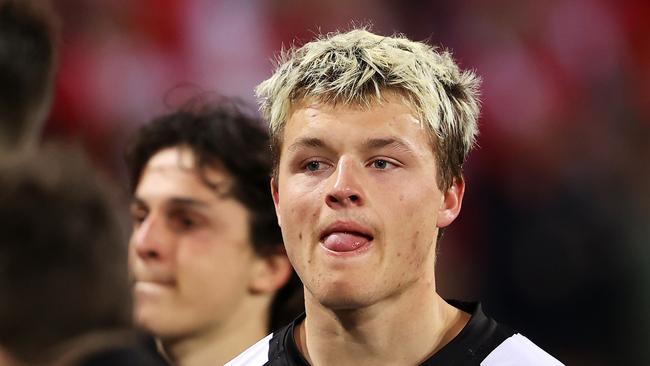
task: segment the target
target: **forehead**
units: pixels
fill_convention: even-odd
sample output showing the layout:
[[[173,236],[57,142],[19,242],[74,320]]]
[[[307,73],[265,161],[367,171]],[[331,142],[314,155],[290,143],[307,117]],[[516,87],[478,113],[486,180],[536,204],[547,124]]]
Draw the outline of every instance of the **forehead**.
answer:
[[[394,108],[399,107],[408,112],[417,119],[417,108],[414,107],[408,92],[397,89],[393,89],[383,88],[378,94],[372,93],[361,95],[357,98],[350,101],[343,100],[342,97],[337,97],[329,98],[325,96],[320,97],[307,95],[291,101],[288,113],[287,121],[291,119],[292,115],[296,112],[303,109],[311,107],[330,108],[334,110],[367,111],[380,111],[390,106]]]
[[[357,104],[353,105],[335,104],[324,103],[309,99],[301,101],[295,105],[282,133],[283,150],[287,149],[297,139],[302,139],[306,137],[329,138],[336,140],[347,140],[390,139],[403,140],[428,150],[432,150],[433,140],[429,131],[419,119],[411,106],[404,97],[396,93],[383,93],[381,101],[373,102],[366,106]]]
[[[230,176],[216,166],[199,167],[196,155],[187,147],[170,147],[159,151],[152,156],[146,164],[143,170],[135,192],[136,196],[148,196],[161,198],[172,195],[192,196],[201,197],[207,199],[216,197],[218,192],[226,190],[230,184],[231,180]]]
[[[195,168],[197,161],[194,153],[188,148],[180,146],[175,146],[162,149],[151,156],[146,165],[144,170],[174,170],[180,168],[187,169],[191,169]]]

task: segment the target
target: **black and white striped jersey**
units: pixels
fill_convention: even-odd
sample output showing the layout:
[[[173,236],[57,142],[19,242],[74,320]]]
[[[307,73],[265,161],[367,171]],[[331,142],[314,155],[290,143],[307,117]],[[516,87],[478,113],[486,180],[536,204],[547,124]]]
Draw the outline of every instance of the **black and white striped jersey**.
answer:
[[[561,366],[561,363],[523,336],[498,323],[484,314],[479,303],[449,302],[453,305],[471,314],[470,320],[457,336],[450,342],[421,364],[425,366],[463,366],[467,365],[486,366]],[[264,338],[225,365],[228,366],[310,366],[301,355],[295,343],[293,333],[294,326],[299,324],[306,316],[302,314],[290,324]]]

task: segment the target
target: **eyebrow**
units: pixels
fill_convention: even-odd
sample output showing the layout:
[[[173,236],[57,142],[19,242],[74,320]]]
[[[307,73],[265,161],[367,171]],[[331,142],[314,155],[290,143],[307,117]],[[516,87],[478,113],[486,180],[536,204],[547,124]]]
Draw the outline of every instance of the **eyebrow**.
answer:
[[[303,148],[322,148],[330,150],[332,149],[322,140],[318,138],[310,137],[304,137],[300,138],[288,147],[288,151],[293,152],[298,149]]]
[[[408,153],[414,153],[414,150],[409,143],[397,137],[383,137],[381,138],[369,138],[363,141],[361,145],[361,150],[366,151],[374,150],[387,147]],[[323,140],[313,137],[304,137],[299,139],[288,147],[288,151],[293,152],[298,149],[303,148],[319,148],[329,150],[334,150],[326,144]]]
[[[207,202],[202,201],[191,198],[185,197],[172,197],[171,199],[167,200],[166,205],[180,207],[202,208],[206,208],[209,206]],[[133,197],[131,205],[134,205],[146,207],[148,206],[146,202],[140,198],[136,197]]]
[[[409,153],[413,153],[413,150],[409,144],[403,140],[399,138],[395,137],[387,137],[385,138],[369,138],[365,140],[362,144],[362,149],[368,151],[387,147],[402,151]]]

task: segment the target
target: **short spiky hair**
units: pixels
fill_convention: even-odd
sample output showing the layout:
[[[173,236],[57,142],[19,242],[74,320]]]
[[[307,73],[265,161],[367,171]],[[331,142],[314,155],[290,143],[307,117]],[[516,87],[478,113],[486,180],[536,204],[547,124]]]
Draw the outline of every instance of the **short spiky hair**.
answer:
[[[345,33],[334,33],[323,36],[298,48],[292,48],[280,55],[276,71],[270,78],[259,85],[256,90],[263,116],[269,121],[274,159],[274,175],[276,179],[282,141],[283,128],[297,102],[309,98],[322,103],[367,106],[382,101],[382,92],[395,91],[402,95],[420,120],[430,132],[439,164],[438,175],[438,185],[442,188],[449,188],[454,178],[462,178],[462,165],[475,142],[479,109],[478,93],[479,79],[472,71],[461,71],[448,51],[440,51],[424,43],[411,41],[400,35],[388,37],[380,36],[363,29],[355,29]]]

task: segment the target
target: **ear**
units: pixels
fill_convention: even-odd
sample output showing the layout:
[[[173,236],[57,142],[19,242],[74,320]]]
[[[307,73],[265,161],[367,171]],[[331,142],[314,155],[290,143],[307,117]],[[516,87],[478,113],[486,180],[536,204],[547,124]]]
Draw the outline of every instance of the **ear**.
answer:
[[[465,186],[463,178],[454,178],[454,179],[451,185],[443,194],[443,198],[438,212],[437,223],[437,228],[442,228],[451,224],[459,214],[461,209]]]
[[[288,282],[292,273],[292,267],[286,254],[283,246],[278,246],[277,252],[263,257],[258,257],[253,268],[253,273],[249,287],[249,292],[256,294],[271,294],[278,290]]]
[[[271,178],[270,182],[270,186],[276,214],[278,224],[281,228],[281,218],[279,210],[279,193],[277,187],[277,183],[275,180],[275,178]]]

